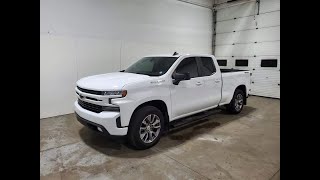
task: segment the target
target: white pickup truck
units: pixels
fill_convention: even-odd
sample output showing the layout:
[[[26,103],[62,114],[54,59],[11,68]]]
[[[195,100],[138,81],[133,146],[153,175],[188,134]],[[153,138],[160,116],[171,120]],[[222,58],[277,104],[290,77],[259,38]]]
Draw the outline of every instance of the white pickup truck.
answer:
[[[157,143],[163,133],[168,131],[171,123],[179,119],[220,106],[225,105],[230,113],[236,114],[240,112],[245,104],[248,96],[248,89],[250,78],[250,72],[244,70],[220,69],[216,59],[213,55],[175,55],[166,55],[148,56],[144,57],[126,69],[119,72],[110,73],[86,77],[79,80],[75,89],[78,99],[74,104],[75,113],[79,122],[105,135],[118,136],[126,136],[130,144],[137,149],[146,149],[151,147]]]

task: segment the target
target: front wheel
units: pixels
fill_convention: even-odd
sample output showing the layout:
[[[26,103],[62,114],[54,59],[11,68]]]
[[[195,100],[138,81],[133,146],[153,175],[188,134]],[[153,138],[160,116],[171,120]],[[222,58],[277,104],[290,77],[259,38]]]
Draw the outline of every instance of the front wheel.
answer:
[[[241,112],[243,108],[244,104],[244,101],[245,95],[243,91],[239,89],[236,89],[234,95],[233,94],[233,98],[230,103],[230,105],[229,103],[226,107],[228,112],[232,113],[233,114],[237,114]]]
[[[136,111],[133,116],[129,125],[128,138],[130,144],[137,149],[147,149],[157,144],[160,139],[160,137],[164,128],[164,118],[162,113],[158,108],[151,106],[144,106]]]

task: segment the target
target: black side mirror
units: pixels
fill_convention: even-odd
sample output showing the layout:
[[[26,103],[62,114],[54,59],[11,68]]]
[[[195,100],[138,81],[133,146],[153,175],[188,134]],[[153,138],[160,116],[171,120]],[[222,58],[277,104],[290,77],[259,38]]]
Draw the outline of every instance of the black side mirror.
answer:
[[[185,76],[185,80],[190,80],[191,79],[190,74],[189,72],[185,73],[184,73],[186,77]]]
[[[178,85],[180,81],[185,80],[190,80],[190,74],[188,73],[174,73],[172,76],[173,80],[173,84],[176,85]]]

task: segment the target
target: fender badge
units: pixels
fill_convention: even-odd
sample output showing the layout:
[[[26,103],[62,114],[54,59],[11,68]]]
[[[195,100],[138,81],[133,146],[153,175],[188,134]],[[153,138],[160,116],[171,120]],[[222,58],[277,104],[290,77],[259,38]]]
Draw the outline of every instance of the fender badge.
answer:
[[[151,81],[150,83],[153,84],[159,84],[157,83],[165,82],[165,80],[159,80],[155,81]]]

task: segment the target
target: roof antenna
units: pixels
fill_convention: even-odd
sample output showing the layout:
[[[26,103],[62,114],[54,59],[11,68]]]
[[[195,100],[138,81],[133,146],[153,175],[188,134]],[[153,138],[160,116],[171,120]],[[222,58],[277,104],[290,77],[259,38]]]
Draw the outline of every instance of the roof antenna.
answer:
[[[178,54],[179,53],[175,52],[174,51],[173,56],[178,55]]]

